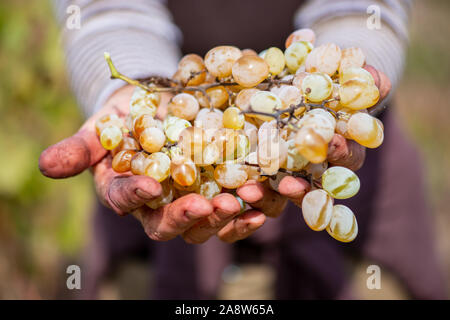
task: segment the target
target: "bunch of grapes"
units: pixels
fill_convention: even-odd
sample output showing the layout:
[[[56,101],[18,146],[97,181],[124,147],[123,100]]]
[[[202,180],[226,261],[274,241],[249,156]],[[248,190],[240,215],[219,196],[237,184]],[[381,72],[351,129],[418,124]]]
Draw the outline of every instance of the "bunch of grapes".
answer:
[[[219,46],[212,49],[203,58],[195,54],[188,54],[182,58],[172,79],[155,77],[139,81],[127,78],[114,67],[109,54],[104,53],[114,79],[121,79],[136,86],[130,105],[129,113],[124,119],[112,114],[104,116],[97,121],[96,127],[101,143],[113,156],[112,167],[116,172],[150,176],[163,185],[162,195],[146,204],[151,208],[156,209],[187,193],[195,192],[209,199],[222,192],[232,192],[250,180],[264,181],[276,191],[281,180],[286,174],[310,180],[312,190],[305,195],[302,204],[303,217],[309,227],[317,231],[326,230],[334,238],[343,242],[350,242],[357,236],[358,228],[354,213],[346,206],[333,204],[334,199],[347,199],[359,192],[360,182],[354,171],[338,166],[328,167],[327,157],[328,145],[335,132],[368,148],[377,148],[383,142],[383,124],[367,110],[380,100],[380,91],[376,83],[381,73],[366,65],[364,53],[358,48],[341,49],[336,44],[326,44],[314,48],[315,36],[311,29],[302,29],[294,32],[287,38],[285,51],[272,47],[258,54],[250,49],[241,50],[232,46]],[[168,105],[168,114],[163,120],[155,117],[163,92],[174,93]]]

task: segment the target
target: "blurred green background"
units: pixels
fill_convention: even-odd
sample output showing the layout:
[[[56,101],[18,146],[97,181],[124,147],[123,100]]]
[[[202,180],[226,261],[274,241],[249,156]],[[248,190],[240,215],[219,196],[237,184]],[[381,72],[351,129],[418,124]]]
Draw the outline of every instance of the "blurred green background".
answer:
[[[89,216],[94,200],[94,193],[91,179],[88,172],[67,180],[52,181],[42,176],[38,170],[37,163],[40,152],[49,145],[74,133],[82,122],[82,117],[71,94],[64,67],[64,61],[58,29],[54,20],[49,2],[44,0],[1,0],[0,5],[0,158],[0,299],[54,298],[64,296],[61,291],[66,279],[65,268],[71,262],[77,260],[83,247],[88,242]],[[405,76],[396,94],[397,112],[405,130],[420,147],[426,163],[429,196],[435,213],[433,217],[440,256],[446,271],[450,270],[450,210],[448,204],[450,197],[450,142],[450,43],[447,38],[450,33],[450,1],[444,0],[416,1],[411,27],[411,45],[408,55]],[[365,269],[355,266],[354,286],[361,298],[400,298],[404,297],[395,280],[390,280],[383,293],[369,292],[364,286]],[[250,269],[255,283],[259,283],[258,274],[263,278],[270,278],[270,271]],[[232,289],[225,287],[223,297],[240,297]],[[252,298],[265,297],[264,293],[256,293]],[[248,286],[252,278],[245,277]],[[117,297],[113,293],[104,297]]]

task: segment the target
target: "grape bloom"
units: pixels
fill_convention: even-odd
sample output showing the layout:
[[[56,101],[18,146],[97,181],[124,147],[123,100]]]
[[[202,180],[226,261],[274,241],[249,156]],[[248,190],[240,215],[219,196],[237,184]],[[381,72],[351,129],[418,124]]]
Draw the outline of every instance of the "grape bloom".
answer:
[[[346,199],[358,194],[361,182],[353,171],[339,166],[329,167],[327,162],[328,146],[334,135],[339,134],[368,148],[376,148],[384,141],[383,124],[374,115],[371,107],[379,102],[380,91],[372,75],[373,68],[366,64],[364,52],[359,48],[340,48],[331,42],[314,48],[315,34],[311,29],[301,29],[292,33],[285,41],[286,49],[271,47],[258,54],[250,49],[242,50],[233,46],[219,46],[211,49],[204,57],[194,54],[183,56],[172,78],[154,82],[132,80],[119,73],[113,64],[109,54],[105,54],[113,78],[123,80],[137,87],[130,101],[129,114],[121,118],[114,114],[105,115],[96,121],[95,128],[102,146],[111,152],[113,169],[117,172],[149,176],[162,184],[162,195],[146,204],[154,210],[189,192],[195,192],[209,199],[222,192],[231,192],[249,180],[266,181],[276,192],[282,178],[291,175],[311,181],[312,189],[302,200],[302,214],[307,225],[314,231],[326,230],[331,237],[342,242],[350,242],[357,236],[358,227],[355,215],[349,207],[334,204],[334,199]],[[161,103],[161,92],[172,93],[164,119],[158,119],[157,110]]]

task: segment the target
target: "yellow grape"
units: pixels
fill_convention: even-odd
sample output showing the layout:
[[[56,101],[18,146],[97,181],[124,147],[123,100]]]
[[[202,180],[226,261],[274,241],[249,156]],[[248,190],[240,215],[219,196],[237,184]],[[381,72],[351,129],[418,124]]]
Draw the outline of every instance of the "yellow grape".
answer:
[[[166,135],[168,140],[173,143],[178,141],[180,135],[183,130],[187,128],[192,126],[190,122],[184,119],[179,119],[181,118],[173,117],[176,119],[171,120],[170,119],[166,125],[166,126],[164,131]]]
[[[160,151],[163,146],[164,146],[166,139],[166,137],[161,129],[153,127],[149,128],[147,128],[143,130],[140,136],[139,141],[143,149],[148,152],[151,153]]]
[[[123,127],[123,121],[115,114],[106,114],[98,119],[95,123],[96,132],[99,137],[100,135],[102,130],[107,127],[111,126],[115,126],[121,128]]]
[[[302,91],[310,102],[320,102],[328,98],[332,92],[333,88],[333,83],[331,79],[327,74],[321,73],[314,73],[305,77],[302,82]]]
[[[184,155],[189,156],[193,155],[201,160],[203,150],[205,147],[207,142],[206,138],[206,134],[202,128],[194,127],[190,127],[183,130],[179,136],[178,145],[181,149]],[[194,162],[198,162],[195,159]]]
[[[283,104],[283,108],[287,108],[293,105],[298,105],[302,100],[302,96],[301,92],[297,87],[290,85],[283,85],[274,92],[281,100]]]
[[[131,168],[131,160],[136,153],[136,151],[132,150],[122,150],[115,155],[112,161],[112,169],[117,172],[121,173],[129,171]]]
[[[241,114],[241,110],[236,107],[229,107],[224,111],[223,116],[223,127],[226,128],[238,130],[244,128],[245,118],[243,114]]]
[[[351,67],[349,68],[344,70],[340,73],[339,78],[339,82],[342,84],[352,79],[355,79],[365,81],[371,85],[375,85],[375,81],[371,73],[363,68],[359,67]]]
[[[216,131],[212,138],[212,142],[216,144],[219,150],[221,160],[226,161],[230,160],[234,160],[236,155],[236,149],[238,145],[238,141],[239,133],[237,130],[223,128]]]
[[[309,161],[313,163],[320,163],[326,160],[327,156],[328,147],[328,143],[312,128],[308,127],[304,127],[298,131],[295,137],[295,142],[298,152]]]
[[[178,64],[178,69],[173,78],[174,79],[180,81],[185,84],[189,86],[194,86],[199,85],[205,81],[206,77],[206,69],[202,57],[196,54],[188,54],[183,57]]]
[[[313,30],[306,28],[302,29],[300,29],[293,32],[289,35],[285,42],[285,47],[288,48],[292,43],[302,41],[307,41],[314,45],[315,41],[315,34]]]
[[[160,124],[159,120],[154,119],[152,115],[146,114],[142,114],[134,119],[133,124],[132,132],[134,137],[138,140],[142,132],[143,131],[147,128],[156,127],[154,128],[159,128]]]
[[[334,205],[330,222],[327,228],[329,235],[335,239],[342,242],[349,242],[353,241],[356,237],[358,233],[358,227],[356,219],[351,209],[344,205]]]
[[[319,134],[326,143],[330,142],[334,134],[336,123],[335,119],[329,112],[322,109],[313,109],[305,114],[299,121],[300,128],[307,127],[313,129],[315,133]]]
[[[324,73],[330,75],[328,76],[333,76],[336,72],[339,66],[342,54],[340,49],[336,44],[328,43],[315,48],[310,52],[306,59],[305,63],[306,71],[311,73],[316,72]]]
[[[249,89],[244,89],[238,93],[237,97],[236,98],[235,103],[238,108],[243,111],[248,111],[250,107],[250,100],[251,98],[255,93],[260,91],[259,89],[253,88],[247,88]]]
[[[244,165],[227,162],[223,164],[219,164],[216,168],[214,172],[214,177],[218,184],[225,188],[230,189],[236,189],[244,184],[247,180],[248,176]]]
[[[286,64],[288,68],[291,73],[295,73],[299,68],[303,64],[304,64],[306,59],[308,55],[311,51],[313,47],[312,44],[306,41],[298,41],[300,42],[295,42],[290,45],[284,52]]]
[[[161,182],[169,176],[170,172],[170,167],[171,161],[169,157],[165,154],[161,152],[156,152],[151,154],[148,158],[148,163],[145,169],[145,175],[150,177],[154,179],[159,182]]]
[[[355,79],[351,79],[341,84],[339,91],[340,101],[341,105],[353,110],[357,110],[369,108],[377,103],[380,97],[378,88],[376,86],[369,83],[367,81]]]
[[[206,145],[206,146],[203,150],[202,155],[202,159],[198,159],[198,157],[194,157],[194,161],[196,165],[201,166],[208,166],[213,164],[217,162],[221,154],[218,146],[214,143],[210,143]]]
[[[158,197],[146,203],[146,205],[152,209],[156,210],[156,209],[172,202],[174,198],[174,191],[171,183],[168,178],[161,183],[162,189],[162,194]]]
[[[328,226],[330,222],[332,217],[333,207],[333,199],[325,191],[320,189],[316,189],[307,193],[304,197],[302,201],[302,211],[304,219],[306,223],[311,229],[315,231],[319,231],[324,230]]]
[[[222,187],[218,184],[214,178],[214,168],[211,166],[207,166],[203,168],[200,174],[200,183],[196,190],[197,193],[203,196],[208,199],[212,199],[212,198],[217,195],[221,193]]]
[[[112,150],[116,148],[121,142],[123,138],[123,134],[121,129],[119,127],[115,126],[108,126],[101,131],[100,137],[100,141],[103,147],[108,150]]]
[[[171,100],[169,104],[169,112],[173,115],[179,118],[187,120],[194,120],[199,110],[199,104],[197,100],[192,95],[185,93],[181,93],[174,96]]]
[[[227,91],[224,86],[216,86],[206,90],[206,93],[208,97],[204,96],[202,92],[196,92],[195,95],[198,99],[199,103],[202,107],[206,107],[221,108],[227,105],[229,99],[229,95]]]
[[[270,47],[267,51],[264,57],[264,59],[268,65],[270,74],[275,75],[277,75],[281,73],[284,69],[286,64],[285,57],[283,51],[278,48],[274,47]]]
[[[281,167],[290,171],[299,171],[303,169],[308,163],[307,159],[301,155],[296,146],[295,143],[294,139],[291,139],[287,141],[287,159],[286,161]]]
[[[272,175],[276,174],[281,166],[283,166],[287,159],[288,151],[288,147],[286,142],[278,136],[267,136],[259,140],[258,147],[258,163],[264,173],[268,175]]]
[[[240,58],[233,64],[232,69],[232,74],[235,81],[240,85],[244,87],[253,87],[257,85],[267,78],[269,74],[269,67],[265,60],[258,56],[251,56],[247,55]]]
[[[180,185],[180,186],[185,187],[193,185],[197,178],[198,172],[197,168],[194,162],[188,158],[182,157],[177,158],[172,160],[170,168],[171,175],[174,181]]]
[[[111,151],[112,156],[114,156],[119,152],[125,150],[130,150],[137,151],[141,150],[141,148],[138,142],[133,138],[128,136],[124,136],[121,142],[115,149]]]
[[[383,126],[381,121],[370,115],[365,113],[359,113],[359,112],[352,115],[349,120],[347,124],[347,128],[349,136],[354,140],[360,144],[366,147],[371,148],[376,148],[382,144],[384,137]]]
[[[349,169],[339,166],[335,166],[328,169],[323,173],[322,178],[322,185],[323,189],[329,193],[333,198],[338,199],[346,199],[352,197],[359,191],[360,187],[360,183],[359,179],[355,173]]]
[[[137,86],[134,92],[130,101],[130,113],[133,119],[142,114],[150,114],[151,116],[155,116],[157,108],[159,104],[161,99],[160,94],[156,92],[152,93],[145,90]]]
[[[277,110],[282,109],[282,101],[274,94],[268,91],[259,91],[252,95],[250,101],[250,105],[253,111],[268,113],[273,113]],[[257,118],[262,120],[267,121],[273,120],[273,117],[263,115],[253,114],[249,114],[249,116]]]
[[[232,67],[235,62],[242,56],[242,52],[238,48],[231,46],[218,46],[208,51],[205,57],[204,62],[207,69],[209,73],[216,77],[221,78],[229,77],[232,73]]]

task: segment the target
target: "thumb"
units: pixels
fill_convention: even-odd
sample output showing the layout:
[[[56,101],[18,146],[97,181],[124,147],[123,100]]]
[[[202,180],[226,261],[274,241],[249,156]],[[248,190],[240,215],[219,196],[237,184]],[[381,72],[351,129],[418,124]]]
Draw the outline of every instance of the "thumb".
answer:
[[[39,168],[43,175],[54,179],[71,177],[80,173],[102,159],[106,155],[107,151],[102,146],[94,130],[82,129],[74,135],[61,141],[56,144],[49,147],[41,153],[39,160]]]

